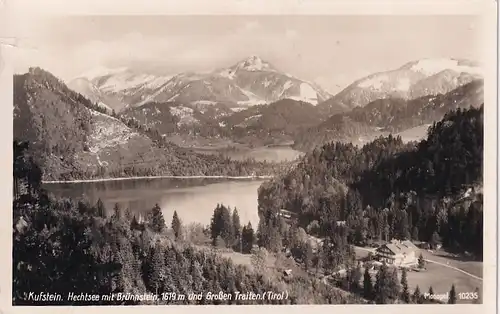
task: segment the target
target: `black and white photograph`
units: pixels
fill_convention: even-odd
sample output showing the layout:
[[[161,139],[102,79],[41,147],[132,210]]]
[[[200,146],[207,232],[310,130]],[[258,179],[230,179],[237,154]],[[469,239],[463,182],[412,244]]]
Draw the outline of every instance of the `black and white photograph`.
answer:
[[[474,15],[95,15],[51,16],[23,28],[25,36],[15,54],[13,69],[12,306],[207,305],[435,304],[483,304],[483,269],[485,209],[483,205],[485,114],[494,103],[486,102],[482,16]]]

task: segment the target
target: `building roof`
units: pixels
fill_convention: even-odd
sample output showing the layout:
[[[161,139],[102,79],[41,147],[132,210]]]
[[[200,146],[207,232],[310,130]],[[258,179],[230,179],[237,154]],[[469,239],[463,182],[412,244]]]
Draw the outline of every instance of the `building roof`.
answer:
[[[391,242],[384,245],[377,249],[377,252],[380,248],[385,247],[387,248],[395,254],[400,254],[405,253],[416,252],[418,249],[412,242],[407,240],[403,241],[393,240],[392,239]]]

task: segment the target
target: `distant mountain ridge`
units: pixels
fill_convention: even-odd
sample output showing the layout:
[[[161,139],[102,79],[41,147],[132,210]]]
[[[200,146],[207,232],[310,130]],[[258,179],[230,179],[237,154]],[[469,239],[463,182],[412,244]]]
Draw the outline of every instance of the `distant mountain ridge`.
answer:
[[[482,78],[482,70],[477,62],[466,60],[444,58],[442,59],[424,59],[410,62],[395,70],[377,73],[368,76],[355,81],[343,90],[328,100],[318,105],[323,112],[331,114],[348,111],[356,107],[362,107],[377,99],[398,98],[409,100],[428,95],[444,94],[458,87],[468,83],[474,80]]]
[[[331,141],[351,142],[362,144],[381,135],[394,134],[413,128],[421,132],[423,128],[415,128],[424,125],[428,125],[442,118],[447,112],[459,108],[466,109],[472,107],[479,107],[484,101],[484,83],[482,79],[477,79],[444,94],[432,95],[425,96],[410,100],[398,98],[378,99],[362,107],[357,107],[348,112],[335,114],[322,123],[307,130],[296,136],[295,148],[306,151]],[[424,131],[420,136],[422,138],[426,135]]]
[[[333,96],[315,84],[300,79],[280,71],[268,62],[257,56],[251,56],[227,68],[217,69],[208,73],[181,73],[174,76],[161,76],[146,74],[138,74],[128,69],[98,69],[84,74],[76,79],[86,78],[90,82],[102,93],[123,103],[122,108],[116,107],[112,109],[120,111],[127,107],[137,107],[149,102],[177,102],[185,105],[201,103],[206,104],[225,104],[229,107],[243,107],[272,102],[286,98],[308,102],[315,105]],[[85,95],[91,99],[92,95]]]

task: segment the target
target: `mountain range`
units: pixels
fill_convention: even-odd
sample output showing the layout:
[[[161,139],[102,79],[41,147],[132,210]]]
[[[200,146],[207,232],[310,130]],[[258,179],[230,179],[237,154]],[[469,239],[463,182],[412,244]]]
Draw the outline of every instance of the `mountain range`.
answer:
[[[424,59],[410,62],[397,69],[373,74],[355,81],[333,97],[320,104],[322,111],[329,114],[348,111],[356,107],[362,107],[378,99],[396,98],[400,99],[409,100],[428,95],[433,95],[444,94],[453,90],[476,79],[482,78],[482,71],[479,64],[468,60],[461,60],[444,58],[442,59]]]
[[[410,62],[397,69],[373,74],[355,81],[333,97],[316,85],[294,77],[279,70],[271,64],[256,56],[251,56],[231,66],[206,73],[183,73],[173,76],[161,76],[134,72],[126,68],[112,69],[96,68],[67,83],[70,87],[109,111],[120,112],[124,117],[136,119],[141,123],[158,129],[160,133],[166,135],[179,134],[230,139],[247,142],[253,137],[265,138],[266,144],[278,140],[292,141],[299,130],[315,128],[329,130],[324,125],[341,123],[330,116],[366,106],[374,102],[386,100],[395,108],[404,103],[427,96],[443,95],[482,77],[479,65],[471,61],[452,59],[426,59]],[[321,132],[320,137],[334,140],[335,136]],[[303,141],[304,136],[298,136],[298,142]],[[311,143],[322,141],[315,138]],[[419,127],[413,123],[408,127]]]
[[[40,155],[51,169],[64,169],[68,174],[77,169],[87,169],[94,175],[109,163],[119,167],[136,163],[150,155],[149,161],[158,160],[160,155],[187,156],[178,145],[197,149],[206,147],[233,148],[241,144],[251,147],[291,143],[296,150],[306,151],[330,141],[352,142],[362,144],[380,135],[395,134],[417,140],[425,136],[428,127],[450,110],[479,106],[483,101],[483,82],[479,66],[473,62],[452,59],[440,60],[426,59],[409,63],[396,70],[374,74],[356,81],[333,97],[314,84],[279,71],[274,66],[258,57],[252,56],[230,67],[200,74],[184,73],[173,76],[162,76],[140,73],[124,68],[111,70],[103,68],[90,71],[66,84],[42,69],[33,68],[27,73],[15,76],[14,136],[18,138],[30,140],[40,146]],[[159,139],[162,143],[171,141],[168,150],[152,148]],[[191,155],[202,165],[206,157]],[[181,161],[168,159],[173,164],[184,164],[182,157]],[[163,173],[173,173],[171,169],[159,171]],[[161,157],[161,164],[165,165],[168,161]],[[62,121],[57,124],[50,123],[55,120]],[[146,165],[154,167],[150,161]]]
[[[399,98],[378,99],[369,103],[363,107],[356,107],[350,111],[333,115],[325,121],[295,136],[295,148],[306,151],[331,141],[349,142],[359,144],[363,144],[380,136],[405,132],[402,136],[408,136],[413,133],[412,140],[419,140],[425,137],[427,129],[432,123],[443,118],[447,112],[460,108],[465,109],[472,107],[480,107],[484,102],[484,83],[482,79],[476,79],[466,84],[460,86],[445,94],[429,95],[410,100]]]
[[[113,69],[96,69],[83,74],[69,83],[70,86],[76,85],[74,81],[83,86],[83,81],[88,86],[78,89],[87,97],[96,99],[104,103],[111,100],[108,105],[118,112],[130,107],[138,107],[149,102],[174,102],[186,105],[207,104],[223,104],[229,107],[246,107],[258,104],[264,104],[286,98],[309,102],[313,105],[326,100],[332,96],[315,84],[302,80],[278,70],[273,65],[257,56],[251,56],[231,66],[206,73],[194,73],[190,72],[182,73],[172,76],[161,76],[141,73],[137,73],[127,68]]]

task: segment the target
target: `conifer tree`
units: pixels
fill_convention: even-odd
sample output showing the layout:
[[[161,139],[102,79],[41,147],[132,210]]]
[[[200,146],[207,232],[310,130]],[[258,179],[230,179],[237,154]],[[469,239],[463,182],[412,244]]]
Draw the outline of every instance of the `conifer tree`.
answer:
[[[211,233],[212,245],[215,246],[217,237],[220,235],[223,227],[222,216],[222,208],[220,204],[217,204],[216,209],[215,207],[214,212],[211,220],[210,229]]]
[[[149,222],[149,227],[150,225],[151,230],[157,233],[161,233],[166,228],[165,221],[162,211],[158,204],[156,204],[153,208],[150,215],[151,219]]]
[[[412,296],[413,302],[418,304],[422,304],[423,303],[423,299],[421,294],[419,286],[417,285]]]
[[[394,267],[390,277],[391,277],[390,284],[393,300],[400,298],[401,294],[401,286],[400,281],[398,278],[398,269],[395,267]]]
[[[432,286],[430,286],[428,292],[428,293],[430,296],[434,295],[434,292]],[[430,301],[428,302],[433,302],[433,299],[429,298]]]
[[[409,303],[411,302],[407,279],[407,273],[406,268],[403,268],[402,273],[401,281],[402,291],[402,298],[405,303]]]
[[[253,249],[254,239],[254,231],[250,222],[248,222],[248,223],[244,228],[243,226],[242,235],[242,252],[246,253],[247,254],[251,253],[252,247]]]
[[[369,272],[368,267],[365,267],[365,270],[363,278],[363,295],[365,299],[371,300],[374,296],[373,294],[374,292],[373,284],[371,276]]]
[[[240,218],[237,209],[235,208],[233,212],[232,220],[233,228],[234,240],[235,238],[237,250],[240,252],[242,251],[242,234]]]
[[[99,198],[96,205],[96,209],[98,217],[105,218],[106,218],[106,210],[104,205],[101,199]]]
[[[162,291],[165,275],[164,271],[165,269],[165,259],[162,248],[158,243],[151,248],[150,258],[149,260],[148,267],[146,275],[146,279],[150,290],[155,293],[161,293]]]
[[[174,210],[173,218],[172,219],[171,226],[173,230],[175,238],[178,239],[179,239],[180,235],[181,235],[182,223],[178,216],[177,212]]]
[[[421,252],[418,258],[418,267],[420,268],[424,268],[425,266],[425,261]]]
[[[118,203],[115,203],[113,210],[112,220],[113,219],[115,221],[120,221],[122,218],[122,214],[121,209]]]
[[[456,293],[455,286],[456,285],[452,284],[449,294],[448,304],[456,304],[457,298]]]
[[[225,242],[227,247],[230,247],[234,242],[234,234],[233,230],[232,217],[228,207],[222,206],[222,232],[221,236]]]
[[[389,304],[393,302],[398,299],[400,291],[399,290],[399,282],[397,278],[397,268],[392,272],[390,271],[385,263],[383,264],[378,272],[376,278],[375,289],[375,300],[377,304]]]

